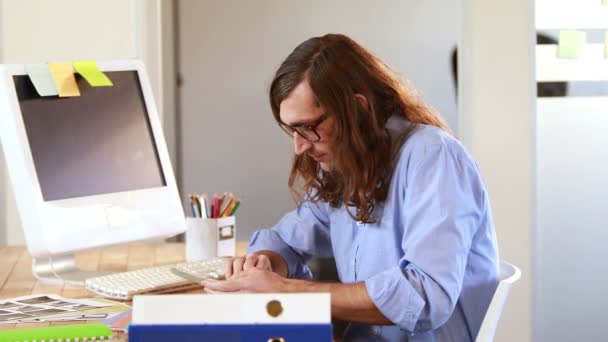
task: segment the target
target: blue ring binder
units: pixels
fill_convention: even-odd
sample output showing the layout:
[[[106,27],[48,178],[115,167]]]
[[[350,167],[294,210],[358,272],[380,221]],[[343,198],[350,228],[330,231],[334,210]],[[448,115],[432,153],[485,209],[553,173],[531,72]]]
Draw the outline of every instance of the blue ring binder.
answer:
[[[155,342],[178,341],[211,341],[234,342],[254,342],[279,341],[283,340],[287,342],[332,341],[332,328],[330,324],[252,324],[248,325],[215,324],[211,325],[131,325],[129,329],[129,342]]]

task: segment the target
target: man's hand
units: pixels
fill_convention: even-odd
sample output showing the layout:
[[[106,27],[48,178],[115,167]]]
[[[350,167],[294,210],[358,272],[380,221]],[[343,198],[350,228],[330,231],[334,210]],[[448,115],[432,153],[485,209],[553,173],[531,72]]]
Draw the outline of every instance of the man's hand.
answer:
[[[233,258],[231,263],[228,264],[225,273],[225,278],[228,279],[238,275],[242,272],[251,269],[256,268],[269,271],[273,271],[271,260],[266,255],[262,254],[253,253],[243,257],[237,257]]]
[[[205,280],[201,282],[205,292],[210,293],[229,293],[234,292],[257,293],[290,293],[313,292],[327,292],[331,293],[332,316],[337,319],[368,324],[376,324],[389,325],[394,324],[382,314],[371,300],[364,282],[346,284],[314,282],[283,277],[280,273],[264,267],[267,261],[261,261],[257,258],[252,257],[252,261],[248,265],[247,260],[249,256],[233,262],[232,268],[236,264],[237,273],[233,273],[224,280]],[[283,264],[285,275],[287,267]],[[273,258],[271,254],[270,261]]]
[[[225,280],[206,280],[201,283],[205,292],[210,293],[243,292],[261,293],[276,292],[286,292],[287,282],[288,280],[273,272],[269,269],[265,269],[260,267],[250,267],[233,274]],[[247,261],[246,259],[242,265],[246,265]]]
[[[286,278],[288,274],[287,264],[281,255],[271,251],[265,250],[249,254],[245,257],[234,257],[225,270],[225,278],[228,279],[237,275],[242,272],[255,268],[274,272]]]

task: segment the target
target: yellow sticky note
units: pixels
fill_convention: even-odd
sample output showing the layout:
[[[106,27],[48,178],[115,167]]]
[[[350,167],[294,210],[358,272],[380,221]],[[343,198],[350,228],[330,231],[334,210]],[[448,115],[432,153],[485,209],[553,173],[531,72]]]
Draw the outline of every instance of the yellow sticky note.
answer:
[[[73,73],[72,67],[70,63],[49,63],[48,66],[56,85],[60,97],[66,97],[81,96]]]
[[[608,5],[608,0],[602,0],[602,4],[604,5]]]
[[[111,81],[97,66],[95,61],[89,60],[79,61],[73,63],[74,67],[79,74],[87,80],[90,85],[94,87],[107,86],[111,86],[113,85]]]
[[[575,59],[579,57],[583,49],[586,44],[586,32],[582,31],[572,30],[562,30],[559,34],[558,57],[561,58]]]

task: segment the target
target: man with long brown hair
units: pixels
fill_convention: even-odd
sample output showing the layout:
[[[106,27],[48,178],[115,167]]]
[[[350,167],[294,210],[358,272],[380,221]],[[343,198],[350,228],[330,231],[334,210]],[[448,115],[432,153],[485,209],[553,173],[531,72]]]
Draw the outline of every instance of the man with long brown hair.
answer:
[[[458,141],[454,139],[443,120],[427,106],[380,60],[353,40],[343,35],[330,34],[309,39],[299,45],[280,66],[270,87],[270,104],[278,125],[293,138],[295,155],[288,183],[298,202],[298,207],[272,228],[254,232],[246,257],[235,258],[226,273],[227,281],[203,281],[206,292],[331,292],[332,317],[351,322],[344,340],[474,341],[497,283],[498,258],[495,234],[488,197],[476,164]],[[311,274],[305,263],[313,256],[335,257],[341,283],[322,283],[310,281]]]

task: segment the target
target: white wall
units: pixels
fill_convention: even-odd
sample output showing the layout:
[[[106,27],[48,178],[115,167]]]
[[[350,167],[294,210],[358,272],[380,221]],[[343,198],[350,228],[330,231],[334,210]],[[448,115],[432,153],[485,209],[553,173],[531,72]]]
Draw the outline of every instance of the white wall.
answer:
[[[160,28],[160,45],[156,45],[160,50],[160,64],[162,65],[159,83],[162,103],[158,104],[162,114],[164,132],[175,175],[179,166],[178,161],[177,131],[176,127],[177,123],[176,110],[176,80],[175,55],[175,25],[174,18],[175,14],[174,9],[175,0],[158,0],[160,3]],[[152,25],[148,24],[144,27],[149,27]],[[153,41],[156,37],[151,37]]]
[[[0,63],[19,63],[61,61],[71,61],[81,59],[127,59],[139,57],[146,62],[159,109],[162,115],[163,104],[161,96],[163,92],[162,76],[160,71],[162,43],[160,36],[161,0],[56,0],[52,1],[38,0],[0,0]],[[13,196],[6,174],[6,165],[0,160],[0,202],[0,240],[10,244],[23,244],[24,241]]]
[[[533,2],[526,0],[516,0],[499,2],[483,0],[463,0],[463,26],[460,44],[460,101],[461,137],[477,161],[487,185],[493,209],[501,257],[520,267],[523,273],[522,279],[514,286],[506,304],[497,332],[496,341],[530,341],[532,337],[532,307],[533,253],[532,244],[536,226],[535,207],[535,117],[534,102],[535,96],[533,52],[534,43],[533,14]]]
[[[605,340],[606,309],[608,305],[606,291],[608,279],[608,250],[605,245],[608,240],[606,201],[608,194],[608,153],[604,152],[604,147],[608,145],[608,136],[605,132],[608,125],[608,98],[591,97],[538,99],[538,159],[539,231],[535,305],[537,305],[537,341],[596,341]]]
[[[267,91],[274,73],[284,58],[300,43],[313,36],[334,32],[347,34],[377,54],[404,77],[410,79],[426,101],[441,112],[456,131],[457,125],[455,95],[450,66],[450,53],[457,41],[460,9],[458,1],[430,0],[285,1],[281,0],[255,1],[228,0],[224,1],[179,0],[180,61],[184,84],[181,91],[182,115],[183,193],[234,191],[244,199],[237,218],[239,239],[248,239],[252,229],[273,225],[280,216],[294,206],[286,186],[292,151],[292,141],[280,131],[272,116],[267,98]]]

